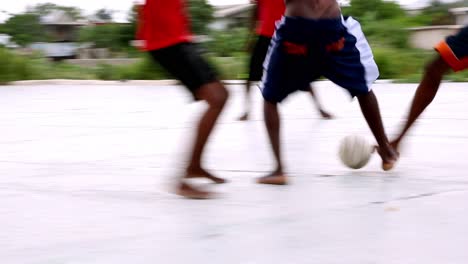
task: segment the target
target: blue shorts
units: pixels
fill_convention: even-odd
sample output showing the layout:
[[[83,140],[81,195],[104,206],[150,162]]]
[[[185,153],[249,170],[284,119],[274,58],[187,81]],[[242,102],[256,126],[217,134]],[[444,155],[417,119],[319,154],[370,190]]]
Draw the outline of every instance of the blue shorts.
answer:
[[[468,26],[464,26],[457,34],[448,37],[445,41],[440,42],[435,48],[448,65],[455,71],[460,71],[468,68]]]
[[[372,52],[358,22],[349,16],[346,20],[342,17],[334,19],[322,19],[316,20],[297,17],[284,17],[278,25],[275,34],[271,42],[267,56],[264,63],[264,73],[260,88],[265,99],[270,102],[280,102],[293,92],[300,90],[307,90],[311,82],[323,76],[349,91],[352,97],[370,92],[370,86],[377,78],[379,74]]]

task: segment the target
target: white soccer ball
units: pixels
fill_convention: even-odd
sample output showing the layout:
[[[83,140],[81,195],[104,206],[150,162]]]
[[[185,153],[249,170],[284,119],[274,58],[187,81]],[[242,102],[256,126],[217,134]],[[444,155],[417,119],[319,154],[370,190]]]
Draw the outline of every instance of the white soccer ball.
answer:
[[[371,157],[373,151],[373,147],[364,137],[356,135],[347,136],[341,140],[339,148],[339,156],[344,165],[350,168],[355,169],[359,169],[365,166],[369,161]]]

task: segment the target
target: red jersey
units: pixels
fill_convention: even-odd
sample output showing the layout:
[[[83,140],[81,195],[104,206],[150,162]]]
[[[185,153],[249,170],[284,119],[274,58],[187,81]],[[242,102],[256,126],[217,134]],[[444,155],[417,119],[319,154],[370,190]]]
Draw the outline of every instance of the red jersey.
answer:
[[[257,0],[258,10],[258,25],[256,30],[257,34],[268,37],[272,37],[274,33],[275,29],[275,25],[276,21],[280,20],[283,15],[285,11],[285,7],[284,0]]]
[[[144,41],[143,49],[147,51],[156,50],[184,42],[188,42],[192,41],[193,37],[190,30],[190,24],[186,10],[185,0],[146,0],[145,5],[140,8],[139,17],[139,24],[137,34],[137,39]]]

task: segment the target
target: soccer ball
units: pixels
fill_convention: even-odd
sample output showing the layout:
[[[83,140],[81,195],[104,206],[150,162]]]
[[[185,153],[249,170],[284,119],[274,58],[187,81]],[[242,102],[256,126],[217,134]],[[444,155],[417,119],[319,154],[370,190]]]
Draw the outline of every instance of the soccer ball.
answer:
[[[365,166],[369,162],[371,155],[373,151],[373,147],[364,137],[356,135],[347,136],[341,140],[339,148],[339,155],[340,159],[343,163],[345,165],[350,168],[355,169],[359,169]]]

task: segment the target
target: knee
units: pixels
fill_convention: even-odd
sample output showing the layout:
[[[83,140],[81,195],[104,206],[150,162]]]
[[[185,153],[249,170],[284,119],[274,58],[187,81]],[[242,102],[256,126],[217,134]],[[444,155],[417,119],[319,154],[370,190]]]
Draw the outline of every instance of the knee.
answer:
[[[437,56],[437,57],[425,66],[425,72],[428,77],[435,78],[440,78],[444,76],[449,70],[450,68],[448,64],[439,56]]]
[[[221,109],[224,107],[228,99],[229,95],[228,91],[227,90],[221,83],[217,83],[213,90],[212,89],[213,93],[208,97],[207,102],[212,108]]]

